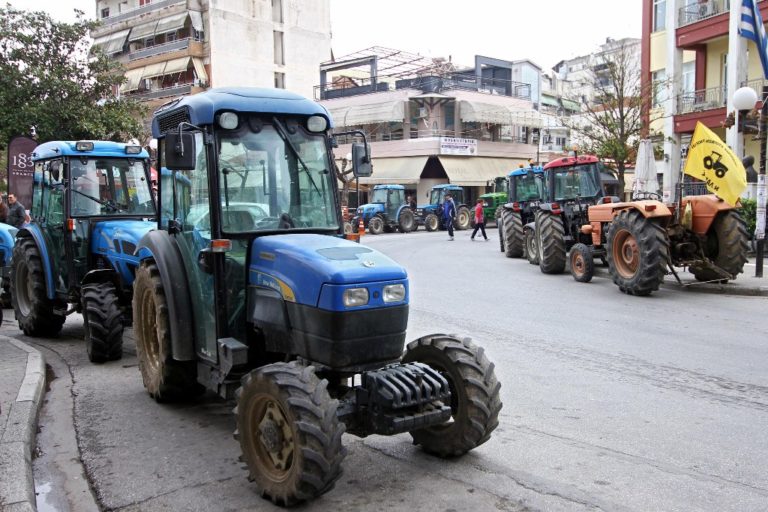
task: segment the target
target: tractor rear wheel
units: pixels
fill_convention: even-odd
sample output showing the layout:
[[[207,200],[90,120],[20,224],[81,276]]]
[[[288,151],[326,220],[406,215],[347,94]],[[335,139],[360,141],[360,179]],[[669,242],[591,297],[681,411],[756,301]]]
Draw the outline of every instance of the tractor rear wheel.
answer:
[[[523,227],[521,215],[515,212],[505,210],[503,214],[503,218],[502,222],[504,230],[505,256],[512,258],[520,258],[523,254]]]
[[[426,231],[433,232],[439,229],[439,220],[436,214],[428,214],[425,218],[424,222]]]
[[[749,249],[748,236],[745,221],[736,210],[728,210],[718,214],[707,233],[704,248],[704,253],[716,265],[736,278],[737,274],[742,273],[747,259],[746,255]],[[691,265],[690,270],[698,281],[709,281],[721,279],[723,276],[710,268],[703,268]]]
[[[501,218],[500,217],[497,221],[498,239],[499,237],[500,252],[504,253],[505,249],[504,237],[503,228],[503,223]]]
[[[577,243],[570,249],[570,263],[571,273],[574,279],[578,282],[587,283],[591,281],[594,275],[594,258],[590,247],[582,243]]]
[[[610,274],[613,281],[621,291],[630,295],[646,296],[658,289],[664,278],[669,257],[669,242],[665,231],[661,226],[634,210],[627,210],[619,213],[609,225],[607,236],[606,250]]]
[[[537,242],[537,238],[535,232],[529,229],[525,231],[524,238],[526,257],[529,263],[533,265],[539,265],[539,252]]]
[[[368,230],[370,234],[374,235],[378,235],[384,233],[384,220],[379,216],[375,215],[368,221]]]
[[[10,288],[13,306],[19,327],[27,336],[46,337],[53,336],[59,333],[65,320],[65,316],[54,312],[54,301],[47,297],[44,270],[39,251],[34,241],[30,238],[20,238],[14,247],[11,268]]]
[[[338,399],[331,399],[327,389],[328,381],[318,379],[312,366],[304,367],[295,362],[270,364],[254,370],[243,378],[242,385],[236,392],[237,404],[235,410],[237,425],[236,435],[249,471],[249,479],[254,482],[262,496],[280,506],[289,506],[318,496],[332,489],[342,472],[341,464],[346,453],[341,440],[346,427],[337,418]]]
[[[90,283],[83,286],[81,290],[83,313],[85,328],[85,339],[88,357],[91,362],[100,363],[122,359],[122,340],[123,330],[122,313],[116,288],[113,283]]]
[[[398,231],[402,233],[406,233],[410,232],[414,230],[415,220],[413,212],[410,208],[403,208],[400,212],[398,218]]]
[[[144,386],[152,397],[159,402],[177,401],[199,395],[203,390],[196,380],[196,363],[192,361],[175,361],[172,356],[170,331],[167,300],[157,267],[153,262],[144,263],[137,269],[134,284],[133,304],[134,326],[137,356]]]
[[[563,222],[560,216],[544,211],[538,211],[536,214],[536,232],[539,257],[539,266],[542,273],[549,274],[558,274],[564,272],[566,263],[566,253]]]
[[[456,230],[465,230],[470,228],[471,218],[469,209],[465,206],[460,206],[457,211],[456,221]]]
[[[499,394],[500,384],[495,375],[494,366],[484,354],[484,350],[476,345],[468,338],[459,338],[450,335],[436,334],[423,337],[408,344],[407,348],[402,360],[404,363],[413,362],[422,362],[439,371],[448,381],[451,393],[451,402],[452,418],[447,423],[417,430],[411,431],[414,443],[421,445],[426,452],[442,457],[449,457],[461,455],[487,441],[498,424],[498,416],[502,406]]]

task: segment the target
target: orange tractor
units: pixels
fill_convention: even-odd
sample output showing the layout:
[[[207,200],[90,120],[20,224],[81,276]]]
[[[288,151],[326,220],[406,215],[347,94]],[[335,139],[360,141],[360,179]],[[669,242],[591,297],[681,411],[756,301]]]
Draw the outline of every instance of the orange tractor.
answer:
[[[622,292],[632,295],[648,295],[658,289],[669,269],[680,282],[673,267],[687,267],[697,280],[707,282],[724,282],[735,279],[747,262],[748,237],[745,223],[738,210],[714,195],[684,197],[679,204],[667,205],[658,200],[657,194],[649,194],[653,199],[592,205],[588,210],[589,224],[582,226],[582,234],[591,235],[592,247],[578,243],[571,251],[570,258],[572,275],[579,281],[588,281],[593,275],[593,256],[604,255],[607,261],[611,278]]]

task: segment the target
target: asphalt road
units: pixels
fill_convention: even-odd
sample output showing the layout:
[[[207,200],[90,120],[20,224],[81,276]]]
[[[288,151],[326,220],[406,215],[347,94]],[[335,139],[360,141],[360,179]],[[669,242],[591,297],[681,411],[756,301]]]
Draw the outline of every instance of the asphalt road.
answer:
[[[411,282],[411,311],[408,340],[437,331],[467,335],[486,348],[502,384],[501,424],[489,442],[462,458],[446,461],[427,456],[410,443],[410,436],[357,438],[344,436],[349,451],[344,474],[334,490],[300,510],[447,510],[765,511],[768,507],[768,371],[767,298],[690,293],[667,287],[647,298],[624,296],[601,271],[590,284],[576,283],[569,275],[547,276],[523,260],[509,260],[500,253],[495,231],[490,229],[491,242],[469,241],[469,232],[458,232],[452,243],[443,232],[364,236],[364,242],[396,259],[408,269]],[[258,497],[239,462],[231,405],[212,397],[182,405],[158,405],[145,394],[136,364],[135,349],[129,338],[122,362],[91,366],[85,355],[80,317],[72,316],[58,340],[31,340],[16,333],[8,310],[3,332],[39,346],[55,373],[56,395],[44,406],[36,478],[44,510],[81,510],[95,500],[103,510],[271,510],[276,508]],[[76,443],[70,456],[62,455],[61,442],[46,440],[46,429],[66,433],[68,422]],[[83,473],[90,484],[90,493],[77,483]],[[60,412],[51,411],[54,397]]]

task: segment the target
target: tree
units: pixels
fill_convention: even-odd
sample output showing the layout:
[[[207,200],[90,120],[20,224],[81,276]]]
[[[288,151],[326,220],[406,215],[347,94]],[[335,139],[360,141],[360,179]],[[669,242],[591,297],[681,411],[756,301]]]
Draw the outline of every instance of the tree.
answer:
[[[55,22],[46,12],[33,12],[16,9],[7,4],[5,8],[0,8],[0,147],[4,147],[12,136],[32,133],[33,127],[40,141],[90,139],[123,141],[133,138],[143,139],[143,126],[140,120],[145,113],[143,107],[136,101],[124,98],[115,98],[115,90],[125,81],[122,66],[97,50],[89,54],[89,31],[97,26],[97,22],[84,20],[79,10],[76,23]]]
[[[590,69],[587,81],[593,92],[593,96],[584,102],[582,112],[569,118],[562,118],[563,125],[572,130],[583,145],[582,149],[603,159],[611,159],[615,164],[621,189],[624,190],[625,182],[624,176],[627,163],[635,160],[642,129],[642,113],[653,95],[651,90],[644,91],[641,82],[638,54],[635,45],[622,41],[616,43],[610,50],[602,53]]]

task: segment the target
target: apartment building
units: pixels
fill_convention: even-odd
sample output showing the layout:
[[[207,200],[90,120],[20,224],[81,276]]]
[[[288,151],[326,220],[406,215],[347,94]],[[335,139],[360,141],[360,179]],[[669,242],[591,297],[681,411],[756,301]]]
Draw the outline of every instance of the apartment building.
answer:
[[[732,94],[740,87],[748,85],[760,93],[765,82],[758,54],[753,44],[740,37],[737,30],[741,15],[741,1],[735,0],[643,0],[641,77],[645,85],[653,88],[653,105],[646,118],[650,134],[654,139],[663,157],[656,162],[664,174],[663,192],[667,200],[674,198],[675,188],[681,178],[681,165],[696,123],[701,122],[714,131],[740,156],[747,154],[759,156],[759,147],[752,135],[742,133],[737,126],[725,128],[727,115],[734,112]],[[764,19],[768,16],[768,1],[758,1],[758,6]]]
[[[312,2],[293,2],[286,0],[96,0],[96,13],[101,25],[91,33],[95,45],[125,66],[127,80],[118,93],[149,102],[150,107],[164,103],[175,97],[196,93],[211,87],[251,86],[284,88],[311,98],[318,64],[327,61],[331,54],[330,0],[316,0]]]
[[[537,157],[542,134],[547,121],[540,111],[541,99],[541,69],[529,61],[506,61],[476,55],[474,67],[461,67],[443,59],[431,59],[399,50],[373,47],[320,65],[320,82],[315,91],[315,98],[330,111],[338,131],[361,128],[368,134],[372,149],[374,172],[372,177],[361,179],[361,184],[402,184],[423,204],[432,185],[448,183],[464,186],[471,198],[484,193],[496,178]],[[342,140],[337,156],[344,156],[349,150]]]

